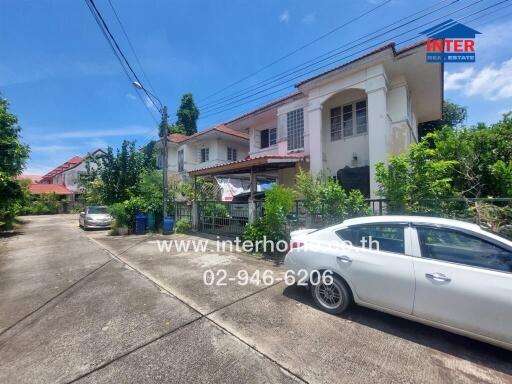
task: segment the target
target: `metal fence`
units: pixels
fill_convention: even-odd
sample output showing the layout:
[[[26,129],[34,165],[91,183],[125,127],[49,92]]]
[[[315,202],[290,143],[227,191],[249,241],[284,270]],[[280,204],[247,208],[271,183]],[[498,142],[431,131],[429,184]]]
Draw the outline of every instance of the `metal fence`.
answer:
[[[243,234],[249,219],[249,204],[247,203],[224,202],[218,201],[198,201],[199,225],[198,231],[203,232],[224,235],[230,235],[235,236]]]
[[[187,202],[175,202],[175,221],[177,221],[181,219],[185,219],[192,223],[192,207],[191,203]]]

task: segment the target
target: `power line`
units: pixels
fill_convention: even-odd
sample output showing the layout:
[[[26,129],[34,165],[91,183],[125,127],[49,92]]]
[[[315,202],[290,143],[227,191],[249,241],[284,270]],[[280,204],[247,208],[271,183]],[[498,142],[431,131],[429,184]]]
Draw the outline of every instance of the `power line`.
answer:
[[[287,76],[309,67],[322,61],[326,60],[334,55],[326,57],[328,55],[338,51],[343,48],[349,45],[360,41],[367,37],[371,36],[388,28],[404,20],[430,10],[449,0],[441,0],[441,1],[432,6],[425,8],[406,17],[396,21],[374,31],[349,42],[341,46],[326,52],[303,63],[263,80],[256,84],[211,102],[204,105],[200,105],[199,108],[204,112],[205,108],[209,109],[214,106],[222,103],[222,102],[231,100],[237,96],[247,91],[259,89],[267,83],[271,83],[286,77]],[[401,24],[385,32],[385,34],[389,33],[406,25],[410,24],[427,16],[428,15],[424,15]],[[435,10],[436,11],[450,6],[461,0],[451,0],[451,2]],[[324,59],[319,61],[314,60],[324,57]],[[304,65],[311,63],[311,65],[307,66]]]
[[[307,47],[326,37],[350,24],[356,21],[378,9],[390,2],[392,0],[386,0],[369,10],[350,20],[341,25],[336,27],[320,36],[305,44],[297,48],[285,55],[264,66],[259,69],[240,79],[213,93],[198,101],[200,102],[206,100],[221,93],[230,88],[246,80],[281,61],[289,57]]]
[[[114,14],[117,21],[120,26],[123,33],[136,60],[144,78],[146,82],[149,86],[152,92],[156,93],[152,84],[151,83],[149,78],[144,70],[144,69],[141,63],[132,43],[116,10],[111,0],[107,0]]]
[[[207,117],[210,113],[251,97],[289,82],[290,81],[298,79],[305,75],[313,73],[320,69],[324,68],[350,57],[354,56],[354,53],[343,57],[314,68],[305,72],[299,74],[289,79],[280,82],[276,84],[265,88],[257,92],[254,92],[243,97],[237,97],[233,102],[224,103],[217,107],[207,108],[206,113],[203,109],[203,111]],[[371,48],[377,47],[382,44],[383,44],[391,39],[398,38],[406,34],[428,25],[435,21],[440,20],[446,17],[468,8],[484,0],[477,0],[477,1],[449,13],[436,18],[399,34],[387,38],[375,44],[373,44],[358,51],[355,53],[362,53]],[[337,53],[329,56],[311,65],[306,66],[304,69],[311,67],[316,64],[324,62],[328,59],[350,51],[354,48],[360,47],[364,43],[370,42],[387,34],[388,33],[383,33],[374,37],[352,46]],[[492,6],[494,6],[501,3],[498,3]],[[295,73],[300,71],[294,71]]]
[[[226,108],[218,111],[211,111],[201,118],[207,118],[224,112],[266,97],[280,92],[289,89],[290,85],[288,85],[275,91],[265,94],[256,98],[251,98],[255,95],[283,84],[309,73],[314,72],[322,68],[333,64],[367,50],[371,48],[385,43],[385,40],[378,43],[346,56],[302,74],[283,83],[278,84],[261,91],[219,108]],[[468,15],[465,16],[459,19],[459,21],[475,15],[508,1],[510,0],[504,0]],[[439,19],[439,17],[427,23],[395,36],[393,38],[399,37],[408,33],[415,29],[421,28]],[[415,35],[414,37],[408,39],[400,42],[396,45],[402,44],[408,41],[416,39]],[[250,98],[252,99],[242,103],[237,102]],[[239,103],[231,107],[227,108],[224,107],[234,104]],[[452,14],[462,10],[459,9],[451,13]],[[482,1],[480,0],[470,5],[470,6]],[[502,10],[503,9],[493,11],[494,13]],[[477,17],[473,20],[479,19]],[[443,19],[446,15],[442,17]],[[468,7],[464,7],[463,9]]]
[[[121,66],[130,83],[133,83],[134,79],[140,82],[135,72],[109,29],[106,23],[94,2],[94,0],[85,0],[86,4],[87,5],[104,36]],[[141,96],[139,92],[135,92],[149,113],[156,124],[158,124],[158,120],[154,116],[151,110]],[[157,107],[153,100],[145,92],[151,102]],[[129,76],[131,72],[132,76]]]

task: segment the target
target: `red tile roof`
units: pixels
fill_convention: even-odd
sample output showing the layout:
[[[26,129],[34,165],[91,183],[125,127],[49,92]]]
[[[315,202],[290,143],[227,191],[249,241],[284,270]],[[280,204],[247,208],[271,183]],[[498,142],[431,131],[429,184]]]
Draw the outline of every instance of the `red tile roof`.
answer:
[[[58,184],[30,184],[29,186],[29,190],[31,194],[36,194],[34,195],[49,193],[54,193],[58,195],[71,195],[74,193],[62,185]]]
[[[353,60],[328,70],[312,77],[304,80],[296,84],[295,87],[298,87],[302,85],[325,75],[343,68],[370,56],[386,50],[387,49],[392,49],[394,56],[398,55],[426,44],[425,39],[409,46],[396,50],[396,44],[393,42],[388,43]],[[274,100],[258,108],[229,120],[226,124],[229,124],[255,114],[261,113],[292,98],[298,98],[303,95],[299,90],[290,94],[284,96],[276,100]]]
[[[223,124],[215,126],[188,136],[180,134],[174,134],[168,135],[168,141],[176,143],[180,143],[191,140],[211,132],[215,132],[215,131],[234,136],[238,138],[248,140],[249,136],[247,133],[241,132],[228,127]]]
[[[296,84],[295,86],[298,87],[304,84],[319,78],[330,73],[337,71],[368,57],[386,50],[391,49],[394,56],[399,55],[409,50],[411,50],[426,44],[426,39],[411,45],[398,50],[396,50],[396,42],[391,42],[367,53],[339,66],[330,69],[326,71],[312,77],[304,80]]]
[[[96,149],[96,150],[88,154],[84,158],[77,155],[68,160],[51,171],[44,175],[41,179],[43,181],[49,179],[54,176],[66,170],[72,169],[80,164],[84,161],[91,156],[96,154],[100,152],[104,153],[104,151],[100,149]]]
[[[245,158],[241,160],[227,163],[214,165],[206,167],[200,168],[195,169],[189,172],[191,176],[192,175],[197,172],[208,171],[218,169],[220,169],[231,166],[245,163],[249,164],[258,163],[266,163],[270,160],[303,160],[306,156],[302,153],[296,153],[298,154],[276,155],[265,155],[250,157]]]

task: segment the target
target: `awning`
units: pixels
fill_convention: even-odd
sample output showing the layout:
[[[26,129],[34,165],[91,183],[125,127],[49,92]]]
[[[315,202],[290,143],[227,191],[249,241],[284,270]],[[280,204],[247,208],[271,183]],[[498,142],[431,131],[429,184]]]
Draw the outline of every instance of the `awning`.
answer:
[[[304,161],[305,157],[304,155],[264,155],[266,156],[255,157],[234,162],[197,169],[189,172],[189,176],[205,176],[224,175],[251,172],[265,172],[294,167],[298,163]]]

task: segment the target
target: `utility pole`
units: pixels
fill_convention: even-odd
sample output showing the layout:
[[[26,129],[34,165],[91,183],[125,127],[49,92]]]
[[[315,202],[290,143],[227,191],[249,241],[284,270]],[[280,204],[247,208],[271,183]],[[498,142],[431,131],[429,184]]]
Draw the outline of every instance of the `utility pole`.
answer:
[[[166,218],[167,216],[167,208],[168,186],[168,119],[167,106],[163,105],[161,112],[162,118],[160,134],[163,141],[163,217]]]

